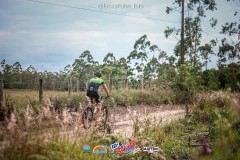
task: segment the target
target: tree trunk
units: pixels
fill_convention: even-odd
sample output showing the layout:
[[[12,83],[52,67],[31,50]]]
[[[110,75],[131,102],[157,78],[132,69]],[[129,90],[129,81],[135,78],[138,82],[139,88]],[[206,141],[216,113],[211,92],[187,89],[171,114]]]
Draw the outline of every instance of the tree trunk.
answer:
[[[39,102],[41,103],[43,100],[43,79],[39,79]]]
[[[126,78],[125,82],[126,80],[126,89],[128,89],[128,79]]]
[[[77,78],[77,86],[76,91],[79,92],[79,80]]]
[[[3,100],[3,80],[0,80],[0,121],[4,121],[5,119],[6,114],[6,110]]]
[[[109,85],[110,93],[112,90],[112,81],[110,73],[109,75]]]
[[[181,58],[180,61],[181,59],[181,64],[184,64],[184,0],[182,0],[182,10],[181,25]]]
[[[68,91],[69,95],[71,95],[72,87],[72,81],[71,83],[72,80],[70,75],[68,78]]]
[[[86,91],[88,88],[88,81],[86,81]]]

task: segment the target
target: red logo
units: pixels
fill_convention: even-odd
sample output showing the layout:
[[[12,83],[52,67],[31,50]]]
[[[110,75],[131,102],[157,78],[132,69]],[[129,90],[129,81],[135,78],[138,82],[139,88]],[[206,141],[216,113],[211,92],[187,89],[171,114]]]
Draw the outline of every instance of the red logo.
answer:
[[[129,153],[130,152],[135,148],[136,144],[134,141],[132,141],[128,144],[130,145],[123,146],[125,147],[119,146],[117,147],[115,151],[116,154],[121,154],[125,152],[125,153]]]

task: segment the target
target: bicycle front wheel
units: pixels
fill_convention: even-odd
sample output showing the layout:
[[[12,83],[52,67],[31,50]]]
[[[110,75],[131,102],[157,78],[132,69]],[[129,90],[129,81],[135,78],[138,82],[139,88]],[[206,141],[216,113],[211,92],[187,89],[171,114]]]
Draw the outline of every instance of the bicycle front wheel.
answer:
[[[93,117],[94,112],[93,114],[93,108],[89,106],[88,106],[84,109],[82,117],[83,125],[85,129],[89,129],[91,126],[91,122],[93,121],[94,115]]]

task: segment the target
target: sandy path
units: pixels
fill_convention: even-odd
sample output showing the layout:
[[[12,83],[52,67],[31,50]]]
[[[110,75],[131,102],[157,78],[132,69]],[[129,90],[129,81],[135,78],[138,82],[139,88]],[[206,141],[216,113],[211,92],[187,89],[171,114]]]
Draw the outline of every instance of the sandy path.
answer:
[[[149,111],[149,105],[148,107],[144,107],[144,110],[139,108],[126,108],[127,112],[123,114],[119,113],[112,115],[111,114],[110,120],[113,124],[112,127],[113,133],[120,135],[126,138],[131,138],[129,137],[133,136],[133,131],[134,119],[138,118],[139,122],[138,123],[140,126],[143,125],[144,121],[149,120],[151,125],[152,124],[158,124],[160,123],[165,124],[178,119],[183,118],[185,114],[185,110],[181,107],[171,108],[160,106],[161,107],[151,108]]]
[[[184,117],[185,111],[182,106],[172,105],[163,105],[159,106],[148,106],[126,107],[121,107],[113,108],[109,109],[110,116],[109,119],[112,133],[127,138],[133,137],[133,117],[138,117],[140,123],[142,123],[148,118],[151,124],[162,123],[168,123],[174,120],[176,120]],[[49,130],[48,132],[42,131],[42,133],[28,135],[31,140],[38,139],[42,139],[42,141],[47,141],[53,138],[69,140],[69,141],[73,142],[78,139],[84,138],[88,134],[94,131],[99,131],[93,128],[88,130],[84,130],[83,125],[79,125],[69,128],[63,128],[57,131],[53,131],[52,134]],[[0,141],[0,151],[10,145],[10,141],[8,139],[4,141]]]

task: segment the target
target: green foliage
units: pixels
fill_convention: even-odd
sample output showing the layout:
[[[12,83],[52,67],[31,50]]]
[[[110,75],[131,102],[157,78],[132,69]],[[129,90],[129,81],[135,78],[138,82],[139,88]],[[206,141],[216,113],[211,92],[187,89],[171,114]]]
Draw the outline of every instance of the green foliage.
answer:
[[[122,106],[134,106],[139,104],[150,105],[151,105],[170,104],[175,102],[175,97],[173,91],[164,89],[158,88],[158,90],[152,91],[145,90],[141,91],[137,90],[123,90],[113,93],[113,96],[115,100],[117,105]]]
[[[193,1],[189,1],[186,8],[185,6],[185,12],[192,12],[196,13],[195,15],[191,15],[185,16],[184,21],[184,61],[190,64],[189,65],[189,66],[194,67],[199,71],[201,70],[202,66],[206,66],[207,68],[207,64],[209,60],[208,56],[213,53],[212,48],[213,45],[209,42],[211,45],[207,44],[203,46],[199,46],[201,45],[202,32],[203,30],[201,25],[206,16],[207,9],[209,11],[213,11],[217,9],[215,0],[195,0]],[[170,27],[168,25],[165,31],[164,31],[166,39],[167,38],[171,35],[177,37],[178,37],[180,33],[180,28]],[[180,9],[182,5],[182,1],[178,0],[175,0],[171,6],[167,6],[166,10],[167,14],[171,13],[172,12],[178,8]],[[176,45],[174,51],[175,55],[180,58],[180,40],[179,40]],[[216,25],[218,20],[212,17],[210,20],[210,23],[211,27],[217,26]],[[200,52],[202,54],[199,54],[199,50]]]
[[[216,119],[216,115],[218,111],[219,108],[221,111],[222,116],[226,115],[227,111],[228,108],[230,104],[229,97],[226,93],[220,92],[214,92],[212,93],[203,93],[198,95],[197,101],[195,101],[195,107],[193,111],[193,117],[194,121],[204,123],[213,124]]]
[[[240,64],[232,63],[228,65],[221,65],[220,68],[221,68],[219,80],[221,82],[221,86],[225,88],[230,88],[232,92],[233,91],[235,92],[240,90]]]
[[[28,143],[23,146],[19,148],[7,148],[3,154],[4,156],[3,160],[21,160],[25,159],[26,160],[74,160],[87,159],[92,160],[101,159],[105,159],[107,156],[92,155],[92,154],[83,153],[82,148],[82,144],[80,143],[71,143],[68,141],[49,141],[51,142],[41,143],[43,142],[35,143]]]
[[[223,158],[227,160],[236,159],[240,157],[240,133],[239,126],[240,122],[239,115],[234,115],[227,117],[223,117],[219,118],[216,122],[216,126],[218,127],[217,138],[216,143],[214,147],[215,153],[213,158],[211,159],[219,158]],[[224,153],[223,151],[224,148]]]
[[[239,112],[235,112],[237,111],[232,108],[236,107],[240,107],[238,103],[232,105],[232,103],[226,102],[225,103],[225,108],[220,110],[219,106],[214,105],[219,108],[217,108],[213,113],[214,113],[210,120],[212,125],[211,126],[215,129],[214,136],[214,144],[213,148],[214,154],[211,158],[210,156],[209,159],[225,159],[229,160],[234,159],[238,159],[240,156],[240,149],[239,151],[240,143],[240,132],[239,127],[240,121],[239,116]],[[215,100],[215,103],[219,104],[219,100]],[[215,98],[218,99],[223,98],[223,96],[221,97]],[[227,96],[224,96],[224,97],[226,101]],[[212,109],[213,108],[215,106],[211,105]],[[230,100],[229,97],[227,100]],[[208,115],[208,112],[204,112],[207,113]]]
[[[188,104],[192,104],[195,99],[195,93],[199,86],[201,82],[201,77],[197,74],[195,72],[194,68],[188,66],[184,64],[182,64],[179,68],[179,74],[177,77],[176,81],[174,82],[173,89],[175,90],[176,94],[176,99],[178,103]]]
[[[162,150],[165,152],[167,160],[168,159],[187,159],[191,158],[191,155],[193,155],[197,152],[195,148],[189,148],[188,145],[188,141],[189,133],[186,132],[187,130],[186,126],[185,126],[180,123],[181,124],[175,123],[177,124],[171,124],[165,128],[163,128],[164,131],[167,135],[163,141],[160,146],[161,146]],[[168,127],[172,127],[171,128],[169,131]],[[176,138],[177,137],[179,138]]]
[[[202,75],[203,79],[203,85],[207,86],[209,88],[207,89],[214,90],[219,90],[221,86],[221,84],[219,80],[219,72],[217,70],[213,69],[209,70],[204,71]]]

